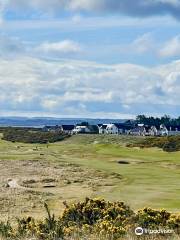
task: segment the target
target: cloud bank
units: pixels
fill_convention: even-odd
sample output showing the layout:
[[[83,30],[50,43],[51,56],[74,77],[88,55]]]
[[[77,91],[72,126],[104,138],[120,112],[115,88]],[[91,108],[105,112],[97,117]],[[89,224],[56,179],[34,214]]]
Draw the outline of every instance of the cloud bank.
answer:
[[[118,113],[127,114],[137,114],[137,111],[141,112],[155,114],[158,108],[159,114],[169,113],[172,109],[176,109],[177,116],[180,112],[180,61],[176,61],[170,64],[160,66],[157,68],[150,68],[129,64],[109,65],[99,64],[91,62],[74,61],[68,60],[50,61],[41,60],[37,58],[25,57],[24,58],[10,59],[0,59],[0,106],[1,112],[14,112],[19,113],[24,111],[25,113],[36,112],[40,114],[47,113],[48,115],[67,116],[81,116],[102,117],[102,112],[109,117],[110,112],[112,117]]]
[[[123,0],[119,1],[115,0],[33,0],[29,1],[23,0],[11,0],[6,2],[9,10],[14,11],[21,11],[26,12],[34,10],[40,13],[44,12],[53,13],[59,13],[63,10],[72,11],[84,11],[96,13],[117,13],[122,14],[139,17],[143,17],[157,15],[161,15],[168,14],[173,16],[178,19],[180,19],[180,0],[138,0],[134,1],[130,0]]]

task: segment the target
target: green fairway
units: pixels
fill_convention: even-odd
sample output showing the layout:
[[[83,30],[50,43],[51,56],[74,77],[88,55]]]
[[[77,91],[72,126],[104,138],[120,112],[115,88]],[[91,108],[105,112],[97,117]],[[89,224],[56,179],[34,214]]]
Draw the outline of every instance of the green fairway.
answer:
[[[89,140],[88,136],[83,136],[85,142],[80,144],[75,144],[77,138],[81,139],[81,136],[74,136],[74,137],[65,142],[51,146],[51,149],[56,152],[56,156],[60,156],[63,155],[65,161],[76,163],[91,168],[102,170],[108,173],[119,173],[122,177],[117,186],[115,186],[112,192],[107,192],[102,195],[112,200],[121,199],[129,203],[132,207],[137,208],[145,206],[149,206],[159,208],[166,208],[170,210],[178,211],[180,207],[180,152],[170,153],[166,153],[159,149],[147,149],[127,148],[123,146],[125,141],[129,140],[125,138],[123,143],[122,138],[117,136],[117,142],[114,144],[107,143],[102,145],[99,138],[99,143],[89,143],[88,140]],[[127,160],[130,164],[118,164],[118,160]],[[118,137],[119,139],[119,145],[118,142]]]
[[[10,209],[13,205],[13,198],[9,189],[7,189],[8,193],[6,195],[6,189],[2,187],[8,178],[16,179],[21,186],[27,187],[16,190],[14,197],[17,213],[22,212],[22,208],[26,207],[25,213],[31,212],[36,216],[42,213],[42,201],[47,200],[54,211],[60,211],[63,206],[63,200],[74,201],[85,198],[87,196],[91,197],[98,196],[111,200],[123,200],[135,210],[147,206],[155,208],[165,208],[171,211],[178,212],[180,208],[180,152],[168,153],[158,149],[149,149],[129,148],[125,147],[126,143],[138,141],[138,137],[112,136],[88,135],[76,135],[64,141],[47,145],[37,145],[5,142],[1,140],[0,143],[1,184],[2,192],[0,201],[2,212],[6,214],[8,201]],[[48,183],[53,181],[53,186],[43,186],[48,178]],[[31,206],[26,203],[29,196],[31,196]],[[17,204],[19,200],[21,203]]]

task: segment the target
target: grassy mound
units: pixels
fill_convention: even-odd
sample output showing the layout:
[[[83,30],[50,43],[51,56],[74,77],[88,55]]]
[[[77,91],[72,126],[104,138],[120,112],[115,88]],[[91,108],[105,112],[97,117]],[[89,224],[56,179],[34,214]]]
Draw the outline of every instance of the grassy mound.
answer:
[[[165,229],[171,231],[178,236],[180,233],[180,215],[174,215],[164,210],[154,210],[150,208],[145,208],[135,213],[126,205],[122,202],[108,202],[102,199],[91,199],[87,198],[84,202],[80,202],[76,204],[68,205],[64,203],[66,207],[61,217],[57,219],[52,215],[50,213],[46,203],[45,206],[48,216],[44,221],[35,221],[33,218],[29,217],[25,219],[21,219],[17,221],[17,226],[13,228],[9,222],[6,223],[0,222],[0,235],[5,239],[28,239],[26,238],[54,240],[55,239],[101,239],[105,240],[122,239],[128,239],[127,236],[133,235],[135,228],[140,226],[143,228],[154,230],[161,229]],[[161,234],[154,239],[168,239],[168,235]]]

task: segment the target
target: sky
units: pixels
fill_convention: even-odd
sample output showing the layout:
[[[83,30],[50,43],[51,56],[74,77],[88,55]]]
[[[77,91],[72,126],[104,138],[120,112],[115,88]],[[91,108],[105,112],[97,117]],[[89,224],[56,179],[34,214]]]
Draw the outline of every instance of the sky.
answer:
[[[139,114],[143,114],[156,116],[169,115],[174,118],[180,115],[180,0],[65,0],[0,0],[0,116],[25,116],[30,117],[34,116],[61,117],[116,118],[133,118]]]

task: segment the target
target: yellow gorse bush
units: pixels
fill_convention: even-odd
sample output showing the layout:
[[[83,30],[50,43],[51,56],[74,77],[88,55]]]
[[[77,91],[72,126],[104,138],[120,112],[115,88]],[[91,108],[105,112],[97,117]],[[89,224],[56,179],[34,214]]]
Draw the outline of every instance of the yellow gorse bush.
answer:
[[[16,228],[13,228],[9,222],[6,223],[0,222],[0,235],[6,239],[16,239],[28,237],[34,237],[38,239],[45,239],[49,240],[58,239],[64,239],[78,235],[79,237],[92,234],[99,236],[99,239],[123,239],[126,234],[130,234],[138,225],[144,228],[153,229],[165,228],[168,229],[173,229],[176,234],[180,234],[180,215],[171,214],[165,210],[154,210],[150,208],[145,208],[140,210],[136,213],[129,208],[124,202],[110,202],[100,198],[92,199],[86,198],[85,201],[79,202],[75,204],[69,205],[65,202],[65,209],[62,215],[57,220],[50,212],[46,203],[45,206],[48,216],[47,218],[41,221],[36,221],[30,217],[18,220]]]

